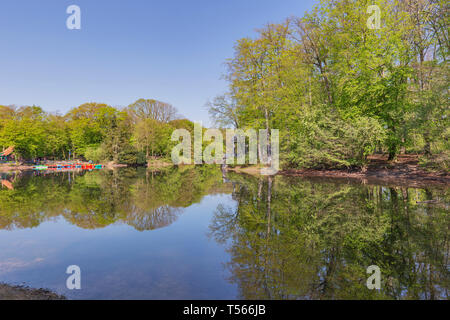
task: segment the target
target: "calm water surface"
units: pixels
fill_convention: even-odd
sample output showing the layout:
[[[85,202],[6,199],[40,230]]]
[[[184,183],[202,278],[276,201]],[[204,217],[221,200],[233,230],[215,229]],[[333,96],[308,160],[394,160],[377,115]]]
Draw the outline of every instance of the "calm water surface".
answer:
[[[449,188],[422,189],[364,184],[346,181],[312,180],[290,177],[260,178],[229,173],[225,178],[218,169],[203,167],[192,168],[169,169],[159,173],[138,169],[76,173],[3,174],[0,179],[8,182],[0,190],[0,282],[47,288],[73,299],[386,299],[447,299],[450,284],[449,255]],[[79,265],[82,273],[82,290],[67,290],[65,269],[70,265]],[[371,265],[379,266],[382,273],[382,289],[378,291],[366,289],[367,269]]]

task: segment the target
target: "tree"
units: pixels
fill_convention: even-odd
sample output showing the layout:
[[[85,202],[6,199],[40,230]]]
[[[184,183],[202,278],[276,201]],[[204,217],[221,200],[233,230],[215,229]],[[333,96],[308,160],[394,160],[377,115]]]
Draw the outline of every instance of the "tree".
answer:
[[[44,156],[46,143],[46,136],[43,124],[39,119],[35,119],[24,117],[20,119],[12,120],[7,121],[3,126],[0,133],[0,145],[4,145],[14,146],[16,155],[20,158],[29,159]]]
[[[177,109],[170,104],[156,100],[152,99],[140,99],[128,106],[127,110],[130,116],[135,124],[141,120],[147,119],[151,119],[165,123],[169,122],[177,117]]]
[[[407,39],[411,52],[413,72],[410,83],[410,101],[414,108],[414,127],[418,129],[424,140],[423,152],[429,157],[432,153],[432,144],[437,142],[445,136],[443,128],[448,125],[448,110],[445,106],[445,101],[448,97],[448,64],[447,60],[448,52],[448,20],[443,19],[446,6],[443,1],[417,0],[405,0],[400,2],[399,7],[408,14],[410,31],[407,35]]]
[[[153,119],[144,119],[136,124],[134,132],[134,138],[135,144],[138,150],[145,152],[147,159],[151,156],[164,156],[170,154],[170,146],[172,143],[170,138],[172,133],[173,129],[170,125],[163,123]]]
[[[45,148],[45,156],[50,156],[54,158],[59,158],[68,159],[70,147],[70,136],[65,117],[55,114],[50,114],[47,118],[45,126],[46,131]]]
[[[213,101],[206,104],[210,116],[213,120],[216,125],[222,128],[232,127],[235,128],[239,128],[239,108],[237,105],[237,101],[229,94],[226,94],[215,97]]]

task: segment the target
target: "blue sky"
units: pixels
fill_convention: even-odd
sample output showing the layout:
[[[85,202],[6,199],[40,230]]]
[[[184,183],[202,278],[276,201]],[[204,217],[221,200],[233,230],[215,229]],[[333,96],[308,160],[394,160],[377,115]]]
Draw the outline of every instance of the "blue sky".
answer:
[[[270,22],[280,22],[292,15],[300,16],[314,5],[315,0],[194,0],[190,1],[114,0],[40,0],[1,0],[0,8],[0,104],[39,105],[48,111],[66,112],[71,108],[90,101],[103,102],[115,106],[125,106],[140,98],[152,98],[171,103],[187,118],[208,123],[208,114],[204,106],[207,101],[227,90],[227,84],[221,77],[225,71],[224,62],[233,55],[233,46],[239,38],[255,35],[255,30]],[[81,8],[81,30],[67,30],[66,25],[66,8],[73,3]]]

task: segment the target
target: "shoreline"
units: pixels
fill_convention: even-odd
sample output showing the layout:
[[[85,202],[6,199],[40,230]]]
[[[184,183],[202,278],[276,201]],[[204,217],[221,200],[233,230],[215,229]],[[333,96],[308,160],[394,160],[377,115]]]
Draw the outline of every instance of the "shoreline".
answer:
[[[424,171],[410,172],[404,172],[394,169],[385,169],[387,170],[369,171],[358,171],[354,172],[347,170],[290,170],[282,171],[278,174],[285,176],[315,178],[325,178],[355,180],[360,181],[366,184],[380,184],[400,186],[420,187],[435,186],[450,186],[450,176],[443,172],[433,172],[433,173]]]
[[[41,288],[37,289],[24,286],[9,285],[4,283],[0,283],[0,300],[66,300],[66,297],[58,294],[46,289]]]
[[[419,165],[419,155],[399,155],[396,161],[388,161],[386,156],[382,155],[373,155],[368,158],[369,162],[366,168],[357,170],[299,170],[287,171],[281,174],[296,176],[315,177],[326,177],[351,179],[363,181],[364,183],[379,184],[420,187],[426,187],[431,185],[436,186],[450,186],[450,176],[448,172],[442,171],[427,171]]]
[[[374,155],[369,158],[370,162],[365,169],[294,169],[280,170],[276,175],[296,177],[315,178],[358,181],[367,184],[379,184],[398,186],[422,187],[433,186],[442,186],[446,187],[450,186],[450,173],[443,171],[428,171],[419,166],[418,155],[400,155],[397,160],[390,163],[384,155]],[[261,168],[255,166],[241,167],[227,167],[228,171],[253,175],[260,175],[259,170]]]
[[[0,173],[4,173],[22,171],[33,171],[35,167],[35,165],[24,165],[0,164]],[[101,163],[105,168],[112,169],[116,168],[129,167],[129,165],[123,164],[122,164]],[[89,163],[78,162],[83,164],[87,164]],[[73,171],[75,171],[78,169],[74,169]]]
[[[394,169],[390,169],[374,171],[356,171],[341,169],[292,169],[288,170],[282,170],[278,172],[278,176],[311,178],[324,179],[347,180],[358,181],[367,184],[402,186],[416,187],[439,186],[450,186],[450,175],[443,172],[435,172],[431,173],[424,171],[414,173],[408,172],[404,172]],[[246,174],[256,176],[261,176],[259,172],[259,168],[251,167],[237,167],[235,168],[228,168],[227,171],[234,172],[240,174]]]
[[[22,171],[26,171],[33,170],[34,166],[18,165],[0,165],[0,172],[5,173],[9,172]]]
[[[420,187],[435,186],[450,186],[450,173],[443,171],[428,171],[419,166],[418,155],[400,155],[396,161],[392,162],[387,161],[383,155],[374,155],[369,158],[369,163],[365,168],[359,169],[294,169],[280,170],[277,175],[283,176],[348,180],[360,181],[365,184],[380,184],[402,186]],[[243,166],[227,167],[226,171],[252,175],[255,176],[260,176],[260,172],[261,166]],[[32,171],[35,166],[25,165],[0,164],[0,173],[4,173],[22,171]],[[152,159],[145,167],[149,169],[162,169],[173,165],[164,161]],[[103,164],[107,170],[113,170],[117,168],[132,167],[125,164],[117,164],[111,162]]]

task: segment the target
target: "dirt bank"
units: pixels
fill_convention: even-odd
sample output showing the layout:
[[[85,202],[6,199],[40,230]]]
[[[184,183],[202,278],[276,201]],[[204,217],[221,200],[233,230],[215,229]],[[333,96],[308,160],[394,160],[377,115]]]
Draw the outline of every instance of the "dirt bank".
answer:
[[[33,170],[34,166],[20,165],[4,164],[0,164],[0,172],[11,172],[20,171]]]
[[[314,170],[310,169],[300,170],[288,170],[280,172],[281,175],[293,176],[316,177],[332,178],[353,179],[361,180],[366,183],[372,183],[379,184],[418,187],[426,187],[431,185],[450,186],[450,176],[448,172],[432,172],[422,169],[419,165],[419,160],[417,155],[400,155],[397,160],[393,162],[387,161],[387,156],[377,155],[369,157],[369,165],[365,169],[333,170]]]
[[[227,171],[230,171],[238,173],[244,173],[250,175],[257,176],[261,175],[261,171],[262,167],[256,166],[240,167],[242,166],[236,166],[234,167],[229,167],[228,166]]]
[[[358,180],[364,183],[405,186],[418,187],[425,187],[430,185],[439,186],[450,186],[450,176],[448,172],[433,172],[427,171],[419,166],[419,157],[416,155],[400,155],[396,161],[387,161],[387,156],[379,155],[369,156],[369,163],[367,167],[363,169],[316,169],[288,170],[280,171],[278,175],[293,176],[333,178],[351,180]],[[250,166],[244,167],[238,166],[227,168],[227,170],[239,173],[243,173],[256,176],[260,175],[260,166]],[[33,170],[33,166],[5,164],[0,164],[0,172],[9,172],[29,170]],[[148,168],[157,170],[167,167],[173,166],[173,164],[160,159],[155,159],[148,162]],[[127,167],[127,165],[119,165],[111,162],[106,164],[106,168],[111,169],[122,167]]]
[[[18,286],[12,286],[5,284],[0,284],[0,300],[65,300],[65,297],[57,294],[45,289],[34,289],[26,287]]]
[[[118,168],[128,167],[128,165],[124,164],[118,164],[112,161],[111,162],[105,163],[102,164],[108,169],[111,170]]]
[[[431,185],[436,186],[450,186],[450,175],[446,172],[433,172],[427,171],[419,166],[419,157],[416,155],[400,155],[397,160],[392,162],[387,160],[387,156],[379,155],[369,156],[369,163],[367,167],[363,169],[316,169],[286,170],[280,171],[277,175],[290,176],[295,176],[312,178],[316,178],[350,180],[358,181],[366,184],[379,184],[397,186],[426,187]],[[238,166],[226,168],[229,171],[257,176],[260,176],[260,167],[254,166],[243,167]]]
[[[162,168],[173,167],[174,165],[173,163],[166,160],[165,159],[153,158],[154,159],[150,159],[147,164],[147,167],[151,169],[157,169]]]

